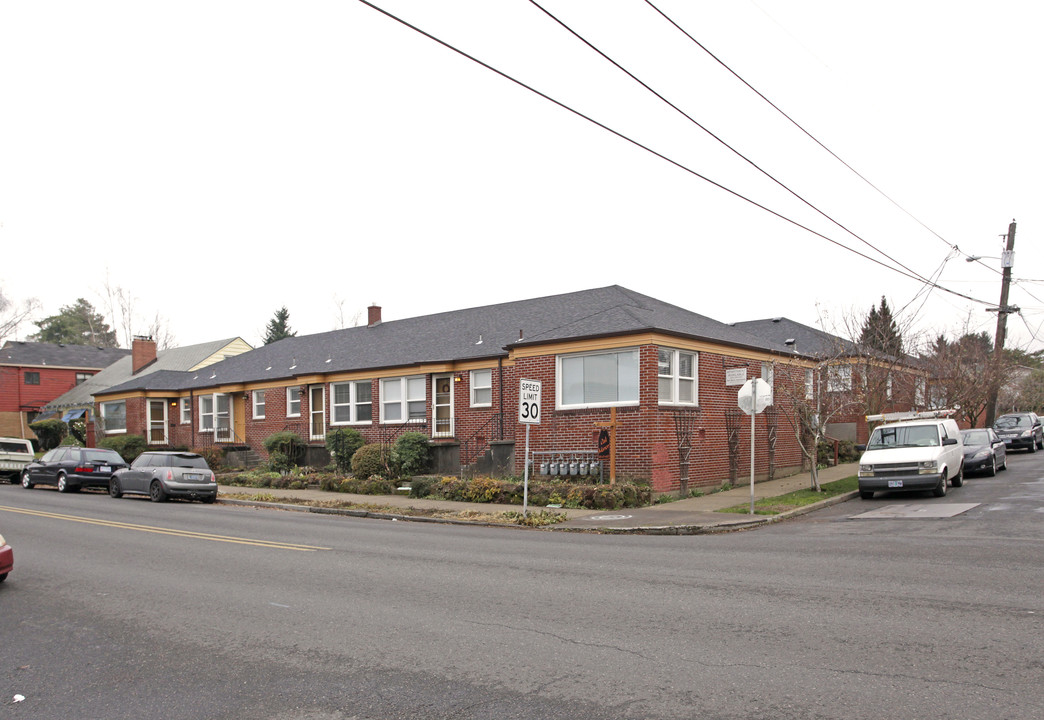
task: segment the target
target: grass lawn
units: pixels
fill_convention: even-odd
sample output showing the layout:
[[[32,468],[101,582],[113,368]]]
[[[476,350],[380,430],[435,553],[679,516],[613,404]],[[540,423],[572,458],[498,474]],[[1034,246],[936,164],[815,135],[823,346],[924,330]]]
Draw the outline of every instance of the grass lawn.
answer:
[[[822,491],[817,493],[810,489],[795,491],[782,496],[766,498],[755,501],[755,514],[766,515],[775,515],[839,495],[858,490],[858,479],[856,475],[839,480],[821,485]],[[747,503],[722,509],[717,512],[744,513],[749,513],[751,504]]]

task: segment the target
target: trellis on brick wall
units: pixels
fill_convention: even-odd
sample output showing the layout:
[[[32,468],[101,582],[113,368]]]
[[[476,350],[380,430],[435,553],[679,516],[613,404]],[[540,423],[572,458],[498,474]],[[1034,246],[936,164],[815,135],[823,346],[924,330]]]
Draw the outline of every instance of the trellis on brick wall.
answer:
[[[740,431],[745,415],[738,409],[726,410],[725,416],[727,437],[729,464],[729,477],[730,483],[734,484],[738,481],[739,469],[740,443]]]
[[[779,413],[775,406],[768,406],[764,412],[766,420],[766,425],[768,444],[768,480],[774,480],[776,471],[776,456],[777,434]]]
[[[672,413],[675,425],[679,451],[680,487],[680,493],[683,497],[688,495],[688,485],[690,476],[691,456],[693,445],[693,435],[696,429],[700,415],[701,407],[692,409],[676,410]]]

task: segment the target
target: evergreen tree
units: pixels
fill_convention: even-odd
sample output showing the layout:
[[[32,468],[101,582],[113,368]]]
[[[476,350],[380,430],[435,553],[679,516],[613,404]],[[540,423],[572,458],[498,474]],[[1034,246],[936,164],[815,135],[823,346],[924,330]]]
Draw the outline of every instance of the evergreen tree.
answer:
[[[872,306],[863,325],[858,343],[865,348],[874,349],[896,358],[903,356],[903,342],[896,322],[884,296],[882,296],[879,308]]]
[[[33,341],[64,344],[87,345],[109,348],[119,347],[116,332],[109,327],[100,313],[85,299],[79,298],[74,305],[62,307],[57,315],[53,315],[35,323],[41,330],[28,338]]]
[[[285,338],[296,336],[296,332],[291,331],[288,322],[289,313],[286,307],[284,306],[276,311],[272,320],[270,320],[266,328],[266,333],[263,339],[263,344],[267,345]]]

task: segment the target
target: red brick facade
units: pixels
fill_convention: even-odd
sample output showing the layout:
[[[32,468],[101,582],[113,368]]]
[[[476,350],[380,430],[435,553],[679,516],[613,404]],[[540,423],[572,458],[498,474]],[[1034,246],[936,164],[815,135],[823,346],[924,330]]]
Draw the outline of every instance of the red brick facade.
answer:
[[[522,475],[525,428],[518,423],[518,390],[521,377],[542,382],[542,423],[531,427],[530,448],[539,458],[557,452],[568,458],[575,450],[596,453],[600,426],[610,422],[612,408],[560,409],[556,407],[558,354],[552,345],[542,350],[529,349],[500,360],[403,370],[401,377],[424,376],[426,409],[424,423],[387,425],[380,422],[380,377],[393,377],[386,370],[371,377],[352,375],[350,380],[371,380],[372,421],[366,424],[332,425],[330,381],[349,381],[344,375],[305,378],[290,385],[301,388],[300,417],[287,417],[286,385],[215,387],[212,391],[229,395],[234,433],[226,446],[247,445],[264,457],[263,440],[275,432],[290,430],[316,445],[309,437],[311,387],[323,388],[325,432],[340,426],[358,429],[369,442],[389,441],[402,431],[415,429],[432,436],[434,407],[433,378],[449,377],[453,389],[453,436],[432,438],[435,443],[460,443],[464,463],[473,459],[466,454],[485,448],[491,440],[515,441],[514,472]],[[639,349],[639,404],[616,407],[616,477],[648,480],[659,493],[680,488],[679,440],[674,412],[696,413],[689,470],[689,487],[717,486],[730,477],[730,456],[725,415],[737,410],[737,386],[725,385],[725,369],[745,368],[747,378],[760,376],[762,364],[782,360],[769,354],[740,356],[709,350],[684,350],[696,353],[698,406],[661,406],[658,397],[658,348],[676,346],[667,337],[658,342],[629,343],[623,338],[597,349]],[[148,437],[147,400],[164,402],[168,416],[166,446],[200,448],[214,444],[214,432],[200,432],[200,395],[207,392],[201,390],[183,394],[192,401],[189,423],[182,423],[180,397],[161,397],[155,392],[126,395],[127,432]],[[771,459],[777,473],[800,468],[803,457],[785,413],[777,413],[775,454]],[[756,417],[756,475],[763,477],[769,472],[768,414]],[[471,370],[491,370],[491,406],[471,407]],[[749,476],[750,420],[744,415],[739,427],[738,467],[741,479]],[[804,368],[793,374],[777,371],[775,381],[778,388],[804,387]],[[256,389],[265,392],[265,417],[254,419],[252,392]],[[575,344],[559,348],[564,352],[584,352]],[[99,403],[119,398],[98,397]]]

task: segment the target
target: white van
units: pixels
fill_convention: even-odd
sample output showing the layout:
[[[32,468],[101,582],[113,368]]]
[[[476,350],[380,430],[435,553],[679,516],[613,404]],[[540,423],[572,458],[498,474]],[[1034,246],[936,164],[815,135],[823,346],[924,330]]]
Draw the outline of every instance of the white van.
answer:
[[[871,499],[876,491],[898,492],[931,490],[937,498],[946,495],[948,483],[955,487],[963,486],[963,443],[961,434],[955,421],[948,418],[921,417],[923,413],[910,419],[881,425],[874,429],[867,445],[858,447],[863,451],[859,464],[858,487],[862,499]]]
[[[0,475],[7,475],[12,483],[17,481],[23,469],[34,460],[34,453],[30,441],[19,438],[0,437]]]

